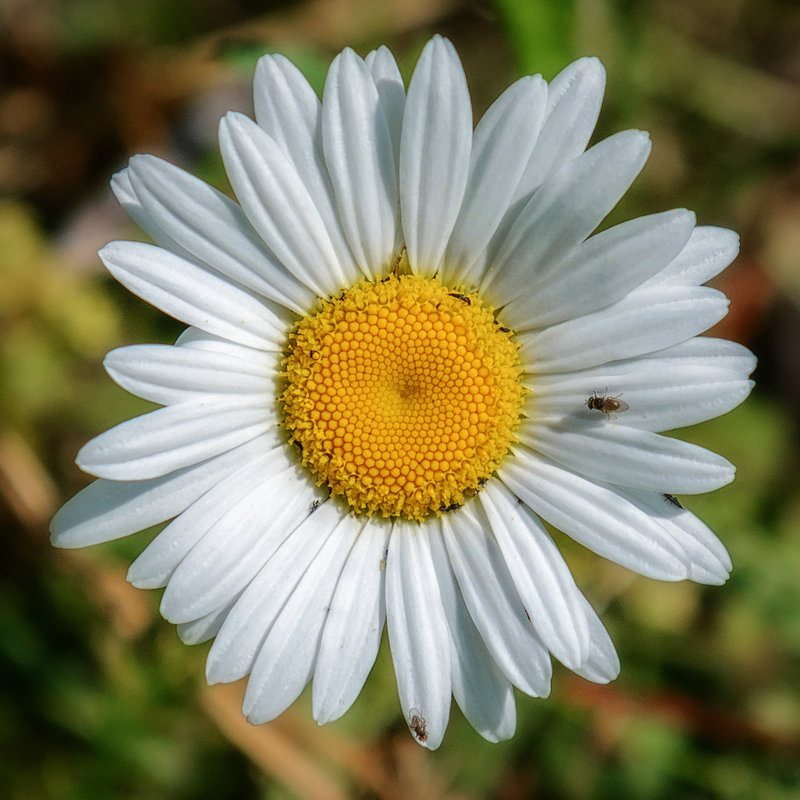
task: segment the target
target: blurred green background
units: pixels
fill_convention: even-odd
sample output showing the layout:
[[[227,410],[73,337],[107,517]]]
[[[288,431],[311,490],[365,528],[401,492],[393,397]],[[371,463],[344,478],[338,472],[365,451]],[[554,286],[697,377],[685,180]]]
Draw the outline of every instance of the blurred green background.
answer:
[[[800,5],[794,0],[338,0],[0,0],[0,513],[4,547],[0,575],[0,795],[13,800],[108,798],[570,798],[728,798],[780,800],[800,797],[800,454],[798,443],[800,392]],[[521,73],[542,72],[548,79],[578,55],[599,55],[610,75],[596,140],[627,126],[650,130],[655,147],[645,172],[609,222],[682,205],[696,210],[699,222],[735,228],[743,235],[742,257],[716,283],[732,298],[732,312],[715,333],[746,343],[759,355],[758,388],[744,407],[684,435],[724,454],[740,467],[736,483],[711,495],[685,500],[727,543],[736,567],[726,587],[657,583],[609,564],[559,539],[580,584],[602,615],[621,653],[622,676],[608,687],[593,686],[557,666],[551,699],[518,698],[519,730],[512,741],[492,746],[474,733],[455,707],[444,745],[433,755],[414,745],[402,721],[385,646],[363,694],[342,721],[317,729],[305,698],[270,726],[249,727],[239,713],[241,686],[205,688],[203,674],[206,646],[185,647],[157,613],[158,593],[136,592],[124,582],[126,566],[154,532],[84,551],[60,552],[49,547],[46,528],[55,507],[89,481],[72,463],[81,443],[148,406],[116,388],[101,370],[103,353],[119,344],[173,340],[180,326],[126,293],[103,273],[95,251],[110,239],[140,237],[109,194],[108,179],[134,152],[155,152],[226,188],[214,137],[219,116],[228,108],[250,111],[250,83],[256,58],[268,50],[288,54],[320,89],[330,58],[346,44],[364,53],[383,42],[393,48],[407,80],[421,47],[434,31],[450,36],[462,56],[478,114]]]

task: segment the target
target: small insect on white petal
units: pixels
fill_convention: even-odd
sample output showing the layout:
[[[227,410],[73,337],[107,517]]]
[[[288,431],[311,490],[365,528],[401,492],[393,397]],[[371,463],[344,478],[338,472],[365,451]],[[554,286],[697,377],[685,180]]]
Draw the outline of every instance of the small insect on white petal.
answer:
[[[421,742],[425,742],[428,737],[425,719],[417,708],[411,708],[409,711],[410,718],[409,722],[409,726],[416,738]]]
[[[684,508],[678,499],[674,496],[670,494],[664,493],[663,496],[665,501],[676,507],[680,509],[685,509]]]
[[[587,399],[586,404],[590,410],[597,410],[602,412],[609,418],[617,413],[621,413],[629,409],[629,405],[624,401],[620,400],[621,394],[614,396],[608,396],[607,389],[601,396],[597,391],[593,391],[592,395]]]

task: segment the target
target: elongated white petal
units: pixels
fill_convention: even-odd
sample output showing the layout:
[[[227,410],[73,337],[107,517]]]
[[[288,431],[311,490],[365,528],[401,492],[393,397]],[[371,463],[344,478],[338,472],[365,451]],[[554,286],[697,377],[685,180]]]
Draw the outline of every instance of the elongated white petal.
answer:
[[[268,54],[259,59],[255,71],[253,92],[255,117],[258,124],[278,146],[300,174],[305,183],[321,184],[319,165],[323,163],[319,132],[321,112],[321,103],[314,90],[300,70],[281,54]]]
[[[194,327],[190,327],[181,332],[175,341],[175,346],[212,352],[221,354],[237,362],[243,361],[260,370],[264,357],[262,351],[236,343]],[[267,359],[280,359],[283,355],[267,350]]]
[[[472,502],[459,509],[457,516],[446,515],[442,519],[442,532],[462,596],[472,619],[494,660],[508,679],[523,692],[532,696],[546,697],[549,693],[552,670],[548,652],[535,632],[496,543],[489,533],[489,523],[479,506]]]
[[[588,656],[590,639],[580,593],[560,553],[550,537],[532,513],[499,482],[488,482],[479,496],[480,501],[511,577],[534,627],[545,645],[566,666],[572,668],[584,662]]]
[[[404,114],[400,153],[400,199],[407,252],[412,272],[431,277],[437,272],[462,202],[468,177],[472,136],[471,104],[463,70],[452,43],[436,35],[425,47],[410,82]]]
[[[548,100],[545,118],[536,143],[518,183],[508,209],[488,247],[483,260],[484,266],[492,265],[498,250],[534,193],[548,178],[585,150],[599,115],[605,84],[605,70],[597,58],[582,58],[567,67],[548,85]]]
[[[564,374],[539,375],[529,381],[536,394],[531,396],[526,405],[526,412],[532,419],[540,415],[599,421],[603,419],[601,411],[587,409],[587,400],[593,393],[620,398],[628,407],[617,419],[626,426],[653,431],[662,431],[691,425],[726,413],[744,400],[752,389],[753,382],[736,374],[721,363],[715,366],[687,356],[686,363],[673,368],[663,359],[651,357],[622,361]]]
[[[195,465],[150,480],[120,481],[96,480],[72,498],[60,509],[51,522],[52,543],[57,547],[68,548],[82,547],[123,537],[169,519],[179,514],[213,486],[243,464],[247,464],[252,456],[260,452],[269,451],[276,443],[273,433],[268,433],[221,454]]]
[[[381,46],[376,50],[369,53],[365,58],[365,62],[371,73],[376,85],[389,129],[393,145],[395,168],[399,171],[399,160],[401,133],[406,99],[404,83],[398,67],[393,55],[386,46]]]
[[[123,388],[145,399],[162,404],[169,404],[199,399],[199,395],[217,395],[226,396],[257,395],[261,403],[267,403],[266,398],[277,397],[277,357],[258,350],[261,364],[232,358],[227,354],[166,345],[136,345],[113,350],[104,359],[104,366],[113,379]]]
[[[755,368],[757,361],[754,355],[745,347],[735,342],[711,337],[703,336],[693,338],[676,345],[648,354],[649,358],[660,359],[667,370],[679,369],[685,364],[701,367],[706,366],[711,369],[728,372],[730,377],[743,378],[751,374]]]
[[[195,620],[183,623],[179,623],[176,627],[177,633],[182,642],[189,645],[199,644],[213,639],[216,635],[239,595],[238,595],[221,607]]]
[[[591,233],[619,200],[643,167],[650,150],[650,141],[645,133],[638,131],[627,131],[609,137],[564,166],[537,191],[521,212],[492,261],[492,268],[485,273],[482,288],[493,305],[503,306],[528,291],[532,280],[539,280],[551,270]]]
[[[668,263],[681,249],[691,234],[694,224],[694,214],[683,209],[639,218],[623,223],[591,237],[579,246],[554,272],[550,272],[523,294],[503,308],[502,323],[518,332],[532,328],[541,328],[601,309],[621,299]]]
[[[739,252],[739,236],[732,230],[708,226],[703,226],[695,229],[690,239],[680,253],[660,272],[650,279],[646,285],[701,285],[717,275],[735,259]]]
[[[494,662],[468,612],[450,564],[450,560],[442,538],[440,524],[439,529],[431,532],[430,541],[433,563],[450,634],[450,644],[453,692],[454,698],[471,725],[486,739],[493,742],[503,741],[513,736],[516,724],[516,710],[512,685]]]
[[[720,488],[733,480],[735,468],[723,457],[690,443],[642,430],[629,428],[602,420],[589,421],[575,419],[566,424],[543,424],[525,421],[518,430],[519,440],[528,447],[549,457],[570,469],[600,481],[673,494],[696,494]]]
[[[620,669],[620,662],[611,638],[600,620],[586,599],[582,598],[584,605],[587,619],[589,623],[591,644],[587,661],[573,670],[579,675],[595,683],[604,684],[613,680],[618,676]]]
[[[348,710],[360,692],[377,656],[385,621],[385,570],[392,522],[372,517],[356,540],[348,557],[332,600],[320,643],[313,680],[312,701],[314,719],[321,724],[337,719]]]
[[[253,578],[291,532],[296,529],[311,512],[312,503],[319,500],[321,493],[311,483],[301,467],[293,466],[286,470],[270,475],[214,524],[177,567],[169,580],[161,602],[161,615],[173,622],[184,622],[208,613],[240,592]]]
[[[223,624],[208,655],[206,673],[209,683],[228,682],[240,679],[249,673],[266,635],[297,584],[324,544],[346,515],[335,502],[324,502],[293,531],[247,586]]]
[[[152,156],[138,155],[131,159],[128,172],[131,184],[144,209],[170,237],[193,256],[234,281],[301,314],[315,299],[310,291],[291,276],[267,249],[252,229],[239,206],[220,192],[176,166]]]
[[[333,189],[325,163],[322,140],[321,105],[315,92],[301,72],[283,56],[275,54],[262,57],[257,64],[254,86],[255,113],[259,126],[266,132],[293,167],[312,200],[316,210],[323,222],[346,283],[353,283],[360,275],[345,238],[335,205]]]
[[[287,464],[283,446],[275,449],[253,454],[234,471],[222,478],[163,529],[133,563],[129,569],[127,578],[130,583],[139,588],[159,588],[165,586],[176,568],[212,526],[266,480],[274,469]]]
[[[508,88],[486,112],[475,130],[471,155],[470,170],[463,203],[454,227],[440,272],[444,284],[454,286],[479,284],[483,262],[479,260],[507,209],[528,157],[534,147],[544,116],[548,88],[541,76],[523,78]]]
[[[681,506],[678,500],[670,495],[630,489],[620,493],[658,521],[674,538],[686,552],[689,558],[690,579],[702,583],[717,585],[724,583],[729,576],[732,564],[726,548],[707,526],[693,514]]]
[[[729,302],[721,292],[705,287],[666,286],[643,289],[632,293],[608,308],[540,330],[519,334],[520,357],[528,373],[559,372],[586,368],[611,361],[647,354],[685,341],[710,327],[726,315]]]
[[[76,461],[81,469],[99,477],[115,480],[136,480],[154,478],[200,462],[231,449],[265,433],[276,422],[275,411],[246,397],[222,401],[182,403],[160,409],[124,422],[94,438],[79,451]]]
[[[270,629],[253,666],[243,704],[243,710],[249,721],[258,724],[272,720],[286,709],[300,694],[312,677],[321,636],[329,611],[329,606],[346,559],[363,525],[362,521],[346,515],[305,572]]]
[[[110,184],[114,196],[126,212],[136,224],[158,246],[192,261],[192,255],[183,248],[162,229],[144,208],[132,185],[127,166],[113,175]]]
[[[244,289],[194,263],[152,245],[132,242],[113,242],[102,249],[99,254],[104,264],[115,278],[133,293],[177,319],[211,333],[241,344],[263,350],[283,350],[286,334],[286,321],[277,316],[266,304]]]
[[[220,123],[220,147],[229,179],[247,217],[271,250],[292,274],[320,296],[329,296],[353,282],[353,276],[346,274],[319,211],[296,169],[273,140],[260,128],[245,116],[231,112]]]
[[[619,492],[562,468],[544,457],[516,445],[501,467],[500,479],[539,516],[577,541],[598,554],[647,577],[670,581],[688,579],[688,556],[660,524],[621,496]]]
[[[393,527],[386,564],[386,607],[389,639],[401,706],[412,733],[419,743],[432,750],[440,745],[449,719],[451,688],[451,673],[449,632],[433,566],[429,539],[431,534],[427,527],[414,522],[397,521]]]
[[[528,160],[523,176],[516,189],[514,200],[525,199],[542,184],[547,177],[584,151],[588,143],[598,118],[605,88],[606,77],[604,67],[597,58],[581,58],[569,65],[550,82],[548,89],[548,101],[546,117],[535,147]]]
[[[391,134],[375,82],[365,63],[351,49],[346,49],[332,62],[325,87],[322,121],[323,141],[326,163],[332,179],[340,217],[351,249],[362,271],[371,279],[386,272],[392,259],[399,220],[397,173]]]

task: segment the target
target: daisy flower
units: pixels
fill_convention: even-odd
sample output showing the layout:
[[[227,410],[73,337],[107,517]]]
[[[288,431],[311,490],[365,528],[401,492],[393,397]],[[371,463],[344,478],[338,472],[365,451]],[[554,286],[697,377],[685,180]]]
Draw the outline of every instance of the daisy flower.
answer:
[[[171,520],[129,568],[128,580],[139,588],[165,587],[160,611],[188,644],[213,639],[206,667],[210,683],[249,677],[243,711],[253,724],[272,720],[311,683],[313,716],[321,724],[340,717],[356,699],[373,664],[386,623],[402,711],[416,741],[431,749],[442,742],[453,696],[469,722],[488,740],[505,740],[515,732],[514,687],[536,698],[549,694],[552,657],[591,682],[615,679],[620,665],[607,631],[576,585],[543,521],[608,559],[651,578],[721,584],[732,566],[721,542],[673,496],[715,490],[733,479],[734,467],[716,454],[659,433],[722,415],[747,397],[754,358],[739,344],[697,336],[726,315],[727,299],[704,284],[735,258],[739,240],[728,230],[697,226],[689,210],[672,210],[632,220],[590,236],[643,168],[650,146],[646,133],[625,131],[586,148],[601,106],[605,71],[595,58],[580,59],[548,83],[536,75],[510,85],[474,128],[466,78],[452,44],[437,35],[424,49],[406,91],[392,54],[384,47],[362,59],[347,48],[331,63],[321,102],[299,71],[278,54],[261,58],[255,76],[255,122],[236,112],[222,118],[219,145],[236,202],[167,162],[138,155],[111,182],[119,201],[155,243],[112,242],[99,253],[112,275],[134,293],[189,326],[173,345],[140,345],[113,350],[104,365],[118,385],[163,407],[120,425],[89,442],[77,455],[80,468],[100,478],[65,505],[52,522],[53,543],[73,548],[110,540]]]

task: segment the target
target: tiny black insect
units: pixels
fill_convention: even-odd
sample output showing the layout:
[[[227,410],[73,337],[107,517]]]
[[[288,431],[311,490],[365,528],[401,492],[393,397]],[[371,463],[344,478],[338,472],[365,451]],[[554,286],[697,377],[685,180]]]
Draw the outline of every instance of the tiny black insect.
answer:
[[[415,708],[411,708],[409,712],[410,716],[410,720],[409,724],[412,731],[420,742],[425,742],[428,737],[426,726],[426,721],[419,710]]]
[[[680,509],[685,509],[676,497],[670,494],[664,493],[663,495],[664,499],[672,505]]]
[[[462,506],[458,503],[452,503],[448,505],[441,504],[439,508],[439,512],[448,512],[456,510]]]
[[[510,328],[504,326],[500,326],[498,330],[505,333],[510,332]]]
[[[470,298],[463,294],[454,292],[450,292],[448,295],[456,298],[464,302],[469,305],[471,304]]]
[[[320,501],[315,499],[311,502],[310,509],[310,513],[312,513],[317,510],[320,504]]]
[[[602,396],[594,390],[591,396],[587,399],[586,404],[591,410],[597,410],[603,413],[607,416],[611,416],[617,413],[621,413],[629,409],[629,405],[624,401],[620,400],[621,394],[612,397],[607,395],[607,390]]]
[[[480,478],[478,481],[479,486],[483,486],[488,482],[488,478],[487,478],[483,477],[485,478]]]

